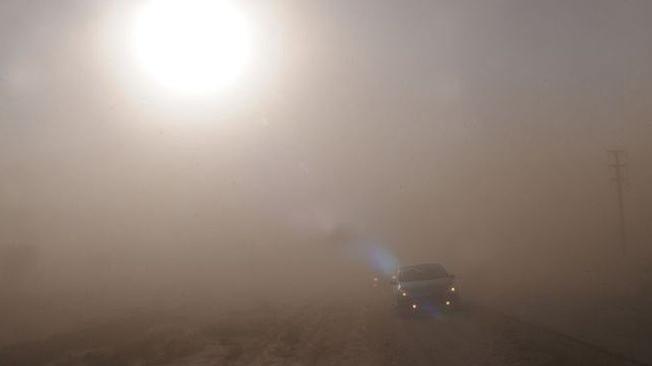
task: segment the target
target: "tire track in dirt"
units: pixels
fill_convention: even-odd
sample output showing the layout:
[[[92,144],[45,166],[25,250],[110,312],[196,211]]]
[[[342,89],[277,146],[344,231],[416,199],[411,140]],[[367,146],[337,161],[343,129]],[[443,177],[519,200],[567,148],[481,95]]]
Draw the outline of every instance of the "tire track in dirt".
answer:
[[[505,365],[560,366],[582,365],[623,366],[636,364],[623,358],[604,352],[582,343],[531,325],[525,324],[507,316],[479,307],[472,307],[465,311],[444,316],[407,319],[396,319],[395,326],[399,341],[405,351],[399,363],[413,365],[474,365],[501,366]]]
[[[277,325],[278,330],[267,348],[263,351],[255,364],[278,365],[383,365],[385,358],[380,351],[386,346],[384,339],[386,331],[379,332],[378,326],[383,324],[377,317],[378,313],[374,313],[370,307],[363,302],[350,302],[342,303],[332,302],[327,304],[317,303],[303,306],[300,311],[291,314]]]

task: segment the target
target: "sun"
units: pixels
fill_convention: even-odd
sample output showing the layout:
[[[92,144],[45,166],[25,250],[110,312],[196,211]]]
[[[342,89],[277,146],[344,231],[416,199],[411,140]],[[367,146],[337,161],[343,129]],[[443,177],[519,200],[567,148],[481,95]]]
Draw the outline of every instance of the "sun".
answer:
[[[222,0],[151,0],[145,4],[136,18],[133,35],[133,51],[137,61],[149,77],[161,86],[172,92],[193,95],[219,92],[232,85],[239,79],[252,58],[252,33],[251,26],[242,12],[232,3]]]

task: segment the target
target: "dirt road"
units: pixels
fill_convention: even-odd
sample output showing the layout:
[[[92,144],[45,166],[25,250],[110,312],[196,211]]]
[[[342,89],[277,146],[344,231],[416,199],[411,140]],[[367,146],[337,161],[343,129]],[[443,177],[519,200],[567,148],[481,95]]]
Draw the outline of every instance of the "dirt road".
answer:
[[[216,366],[221,365],[504,365],[635,365],[633,362],[564,336],[547,331],[481,307],[469,306],[458,312],[447,314],[429,314],[417,317],[400,317],[392,312],[388,295],[381,292],[361,291],[341,298],[322,296],[280,303],[261,303],[217,313],[209,307],[185,308],[153,315],[147,312],[38,341],[9,346],[0,350],[0,366],[75,365],[169,365]]]

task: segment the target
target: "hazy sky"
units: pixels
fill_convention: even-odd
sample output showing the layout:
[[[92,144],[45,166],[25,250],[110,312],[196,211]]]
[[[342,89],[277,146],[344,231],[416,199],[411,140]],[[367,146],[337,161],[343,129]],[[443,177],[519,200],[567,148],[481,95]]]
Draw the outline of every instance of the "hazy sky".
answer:
[[[143,218],[153,227],[166,226],[167,219],[151,217],[169,212],[203,223],[240,223],[249,211],[289,222],[349,222],[413,242],[439,235],[461,241],[489,234],[518,242],[520,234],[501,232],[508,223],[522,218],[522,212],[543,209],[540,217],[520,223],[523,231],[539,236],[535,222],[546,222],[560,232],[578,215],[592,238],[604,236],[591,228],[611,220],[605,148],[625,145],[640,167],[648,161],[652,86],[652,2],[600,0],[370,1],[249,1],[245,3],[260,35],[259,53],[249,76],[227,96],[199,101],[179,101],[152,93],[124,51],[126,25],[135,1],[5,0],[0,5],[0,166],[3,170],[0,191],[4,215],[15,221],[39,220],[40,224],[80,219],[97,226],[98,221],[111,223],[105,231],[120,231],[128,213]],[[649,173],[638,172],[633,188],[647,186]],[[639,208],[642,223],[650,210]],[[205,221],[194,217],[203,208]],[[640,198],[652,194],[633,190]]]
[[[521,97],[525,104],[521,109],[541,108],[530,113],[552,113],[568,104],[586,108],[600,106],[612,114],[624,92],[634,93],[648,89],[651,28],[648,23],[652,7],[647,1],[616,2],[605,0],[565,1],[415,1],[399,3],[393,1],[323,2],[246,2],[265,40],[273,39],[278,49],[271,50],[260,44],[258,70],[265,68],[263,64],[276,63],[265,77],[275,82],[266,84],[265,99],[281,98],[294,109],[304,107],[314,114],[354,114],[356,106],[367,113],[385,114],[394,110],[417,109],[421,113],[435,113],[453,105],[490,123],[517,117],[510,100]],[[114,73],[114,66],[129,67],[125,54],[107,54],[106,35],[122,31],[107,28],[115,18],[127,20],[136,2],[120,1],[10,1],[2,2],[0,38],[1,51],[3,110],[14,121],[32,116],[41,121],[57,115],[92,113],[111,116],[106,107],[122,101],[125,93],[115,89],[129,86]]]

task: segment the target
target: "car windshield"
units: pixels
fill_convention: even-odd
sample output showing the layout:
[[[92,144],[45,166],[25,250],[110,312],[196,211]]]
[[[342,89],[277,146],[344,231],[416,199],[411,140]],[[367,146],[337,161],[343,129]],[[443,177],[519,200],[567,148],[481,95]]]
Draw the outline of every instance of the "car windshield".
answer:
[[[430,265],[426,265],[410,267],[400,270],[398,278],[400,282],[421,281],[443,278],[449,276],[446,270],[441,265],[435,264]]]

